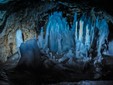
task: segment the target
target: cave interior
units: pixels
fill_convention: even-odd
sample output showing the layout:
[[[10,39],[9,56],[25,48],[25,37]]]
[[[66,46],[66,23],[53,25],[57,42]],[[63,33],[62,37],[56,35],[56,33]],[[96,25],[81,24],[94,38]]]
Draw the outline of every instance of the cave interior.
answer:
[[[0,0],[0,85],[43,85],[47,84],[48,85],[113,85],[113,18],[112,1],[110,0],[63,0],[65,1],[59,0],[4,0]]]

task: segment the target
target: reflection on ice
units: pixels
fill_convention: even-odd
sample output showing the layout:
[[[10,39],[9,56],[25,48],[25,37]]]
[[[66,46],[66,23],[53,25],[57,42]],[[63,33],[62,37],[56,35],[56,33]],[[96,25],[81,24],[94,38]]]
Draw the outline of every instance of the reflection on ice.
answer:
[[[89,52],[91,49],[92,44],[94,44],[94,39],[97,40],[96,43],[95,49],[92,50],[97,50],[97,57],[101,57],[102,51],[103,50],[102,47],[105,43],[105,41],[107,41],[108,36],[109,32],[108,25],[105,19],[99,20],[98,16],[95,23],[93,23],[92,24],[91,19],[90,17],[87,19],[84,14],[80,19],[79,21],[77,18],[77,13],[75,13],[73,23],[72,28],[69,28],[69,24],[67,22],[66,18],[62,17],[62,12],[54,12],[49,18],[46,30],[45,38],[44,39],[43,27],[41,30],[40,34],[38,38],[38,46],[42,49],[48,54],[50,51],[52,54],[48,55],[52,57],[52,56],[56,57],[55,54],[64,56],[59,60],[60,62],[67,58],[75,57],[78,58],[88,58],[90,54]],[[95,34],[95,30],[98,30],[97,34]],[[106,49],[105,47],[104,49]]]
[[[21,43],[23,43],[22,31],[19,29],[16,31],[16,42],[17,48],[20,47]]]

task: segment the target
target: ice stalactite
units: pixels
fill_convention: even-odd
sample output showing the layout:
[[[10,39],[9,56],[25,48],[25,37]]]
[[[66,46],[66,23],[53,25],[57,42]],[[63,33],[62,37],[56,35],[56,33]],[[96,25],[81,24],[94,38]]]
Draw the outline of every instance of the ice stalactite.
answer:
[[[69,31],[69,26],[66,20],[67,19],[62,17],[62,13],[60,11],[59,13],[55,12],[54,14],[49,17],[49,21],[47,25],[46,33],[45,38],[45,43],[43,48],[45,49],[49,48],[50,51],[55,52],[61,53],[62,52],[67,50],[71,48],[73,44],[73,39],[71,33],[70,29]]]
[[[76,56],[78,57],[82,57],[81,53],[82,54],[84,50],[83,34],[83,28],[84,30],[83,25],[84,27],[83,15],[78,24],[79,26],[77,27],[80,27],[75,29],[77,29],[76,34],[77,32],[77,40],[75,40],[76,42],[75,41],[76,45]]]
[[[22,31],[19,29],[16,31],[16,42],[17,48],[20,47],[21,43],[23,43]]]
[[[41,29],[40,35],[38,36],[38,40],[37,45],[38,43],[39,48],[43,48],[44,44],[43,34],[44,36],[43,30],[43,26]]]
[[[74,57],[79,58],[88,58],[89,56],[88,51],[90,50],[94,40],[94,38],[96,38],[97,42],[95,47],[97,51],[97,56],[101,56],[102,53],[101,52],[103,44],[104,44],[108,37],[109,31],[108,25],[105,19],[103,19],[99,21],[99,17],[96,18],[96,22],[94,23],[91,22],[91,17],[86,17],[86,15],[84,15],[79,19],[77,19],[77,13],[74,14],[74,17],[73,24],[71,28],[69,28],[69,24],[67,22],[66,18],[62,17],[62,12],[54,12],[49,18],[46,30],[45,39],[43,36],[43,31],[42,29],[38,39],[39,47],[46,51],[47,50],[53,52],[57,54],[59,54],[64,53],[69,55],[65,55],[62,57],[66,58],[66,56],[71,57],[74,55]],[[98,30],[98,34],[96,36],[95,32],[96,28]]]
[[[97,29],[98,27],[99,32],[98,43],[97,41],[98,46],[97,53],[98,51],[97,57],[102,57],[101,53],[102,54],[101,50],[102,52],[102,47],[105,43],[106,40],[107,42],[109,31],[108,25],[105,19],[103,19],[99,21],[99,19],[97,17],[96,24]],[[105,47],[105,49],[106,49],[106,48]]]

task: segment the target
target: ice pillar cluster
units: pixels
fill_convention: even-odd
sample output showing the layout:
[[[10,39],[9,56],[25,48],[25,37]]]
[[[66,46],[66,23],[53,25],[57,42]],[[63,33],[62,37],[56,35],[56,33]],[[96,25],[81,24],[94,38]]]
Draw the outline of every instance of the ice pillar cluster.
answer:
[[[105,19],[101,19],[101,21],[97,16],[94,23],[92,23],[91,17],[87,17],[87,16],[83,14],[79,20],[77,17],[77,13],[74,14],[74,18],[73,23],[71,27],[69,27],[69,25],[66,19],[67,18],[62,17],[62,12],[54,12],[53,14],[49,16],[48,24],[47,24],[45,36],[44,35],[43,26],[41,29],[40,36],[39,34],[38,41],[38,46],[42,49],[47,51],[48,50],[55,53],[59,54],[63,53],[70,52],[71,49],[71,54],[73,53],[76,58],[90,57],[90,50],[96,50],[97,54],[96,56],[99,57],[103,56],[102,55],[102,49],[105,50],[106,48],[103,49],[102,47],[105,43],[106,42],[108,37],[109,31],[108,25]],[[95,45],[93,49],[92,46],[94,45]]]

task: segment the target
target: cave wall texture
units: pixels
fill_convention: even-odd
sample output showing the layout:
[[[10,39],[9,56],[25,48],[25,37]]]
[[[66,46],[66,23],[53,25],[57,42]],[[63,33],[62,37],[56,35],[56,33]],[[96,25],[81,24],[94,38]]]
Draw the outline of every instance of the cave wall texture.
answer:
[[[26,0],[28,1],[22,0],[0,0],[0,62],[4,62],[8,60],[6,59],[11,56],[11,55],[17,51],[16,44],[16,32],[19,28],[22,32],[23,36],[22,35],[23,39],[24,42],[28,40],[33,38],[37,38],[40,31],[40,29],[43,25],[45,28],[48,21],[48,17],[52,12],[57,11],[62,11],[65,18],[66,16],[69,23],[70,25],[73,21],[73,17],[75,10],[78,14],[78,16],[81,16],[81,13],[86,12],[90,14],[93,18],[94,21],[95,19],[95,15],[99,15],[104,17],[107,21],[109,23],[113,23],[113,17],[109,14],[111,14],[111,10],[109,13],[104,10],[100,8],[101,9],[94,7],[96,6],[90,6],[87,0],[86,1],[85,3],[72,3],[74,2],[67,3],[70,1],[65,2],[57,1],[50,2],[52,1],[41,1],[41,2],[34,0],[35,1]],[[96,4],[101,2],[97,2],[97,0],[94,0]],[[109,11],[108,9],[107,11]]]
[[[52,8],[53,6],[54,8],[53,4],[46,4],[47,5],[43,4],[43,5],[39,7],[31,8],[32,7],[27,8],[8,14],[7,11],[0,11],[1,18],[0,21],[1,19],[0,24],[1,24],[0,26],[2,30],[1,29],[0,38],[0,60],[3,62],[5,62],[9,56],[16,52],[16,30],[20,29],[21,30],[23,35],[23,39],[24,41],[34,38],[38,37],[37,36],[36,32],[39,31],[36,29],[39,29],[38,24],[39,19],[41,19],[41,15],[40,17],[39,15],[43,14],[43,17],[47,15],[43,13],[45,12]],[[49,8],[46,7],[48,7],[48,5],[51,7]],[[44,21],[43,19],[42,23]],[[46,8],[47,8],[48,9],[44,9]],[[10,9],[9,12],[11,11]]]

